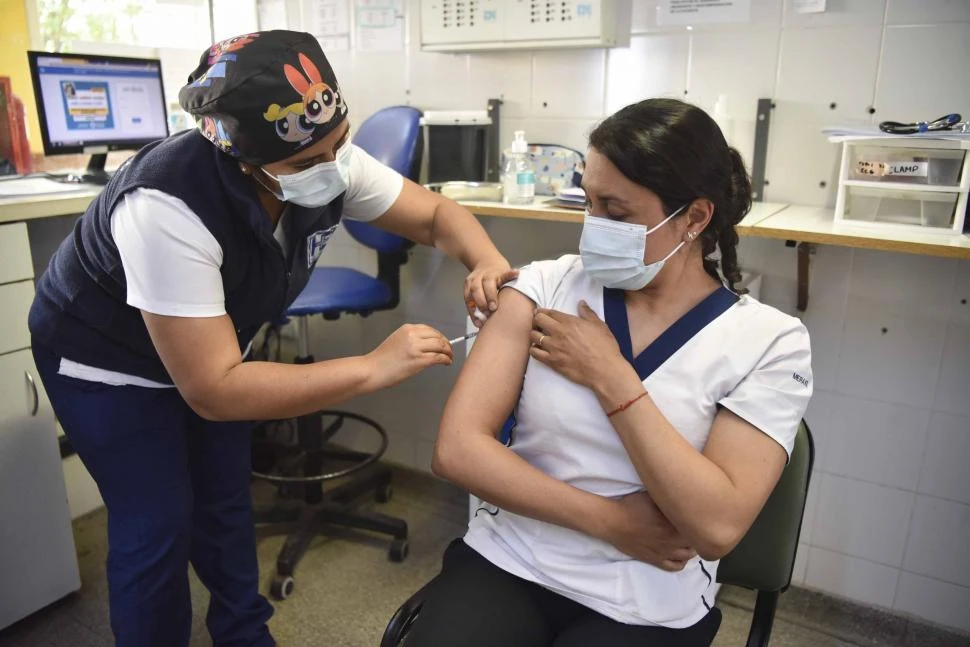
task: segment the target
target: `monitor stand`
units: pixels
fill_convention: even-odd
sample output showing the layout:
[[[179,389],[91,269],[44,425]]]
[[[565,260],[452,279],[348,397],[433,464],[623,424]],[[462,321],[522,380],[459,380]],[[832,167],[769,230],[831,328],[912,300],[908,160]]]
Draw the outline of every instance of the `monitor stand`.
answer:
[[[105,171],[105,166],[107,157],[107,153],[97,153],[92,155],[84,172],[80,179],[83,182],[92,184],[105,185],[110,178],[109,174]]]

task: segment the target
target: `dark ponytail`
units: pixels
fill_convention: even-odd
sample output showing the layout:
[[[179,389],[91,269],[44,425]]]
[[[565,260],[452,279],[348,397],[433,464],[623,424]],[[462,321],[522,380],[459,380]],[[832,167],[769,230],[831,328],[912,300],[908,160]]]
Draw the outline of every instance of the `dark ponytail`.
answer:
[[[590,135],[590,145],[604,155],[629,179],[649,189],[661,199],[667,213],[698,198],[709,199],[714,205],[714,214],[700,237],[705,271],[718,281],[724,280],[732,291],[741,278],[737,257],[738,236],[735,227],[751,209],[751,186],[743,161],[738,151],[728,145],[716,123],[700,108],[675,99],[650,99],[625,107],[599,124]],[[720,275],[718,259],[711,255],[720,251]]]

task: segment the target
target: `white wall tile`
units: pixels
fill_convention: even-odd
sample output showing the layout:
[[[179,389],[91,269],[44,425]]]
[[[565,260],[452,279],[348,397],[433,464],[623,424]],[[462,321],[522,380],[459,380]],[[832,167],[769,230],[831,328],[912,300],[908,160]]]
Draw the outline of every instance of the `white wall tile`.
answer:
[[[818,13],[800,14],[795,11],[794,4],[795,0],[784,0],[784,25],[786,27],[860,26],[883,25],[886,0],[842,0],[838,2],[828,2],[825,12]]]
[[[970,260],[960,260],[957,264],[954,291],[951,300],[951,320],[958,323],[966,324],[970,324]]]
[[[533,81],[532,74],[532,55],[528,52],[491,52],[471,54],[469,58],[469,84],[466,101],[470,109],[480,106],[483,110],[489,98],[502,98],[501,115],[512,117],[521,117],[531,113]],[[510,139],[510,135],[503,139]]]
[[[532,115],[541,118],[596,118],[604,115],[604,95],[606,67],[606,50],[598,49],[551,51],[536,51],[533,55],[533,80]]]
[[[966,613],[970,605],[970,589],[910,573],[902,572],[898,583],[894,609],[965,631],[970,631],[970,614]]]
[[[812,545],[891,566],[898,567],[902,562],[908,526],[914,499],[912,493],[851,479],[824,474],[818,480],[819,488],[817,509],[812,532]]]
[[[837,395],[831,417],[831,428],[826,437],[826,447],[818,468],[830,473],[913,491],[920,476],[920,459],[925,445],[930,417],[930,411],[897,404]]]
[[[930,422],[926,449],[923,455],[917,491],[921,493],[970,504],[970,415],[952,415],[937,412],[933,414]]]
[[[354,78],[351,82],[354,104],[349,104],[350,114],[356,119],[370,114],[379,109],[387,106],[404,104],[408,102],[407,86],[408,82],[408,57],[399,52],[354,52],[352,70]]]
[[[804,585],[808,561],[808,556],[811,549],[807,543],[799,543],[797,549],[791,580],[793,585],[800,586]]]
[[[826,454],[829,450],[831,445],[829,438],[833,435],[834,426],[832,418],[836,403],[839,397],[834,393],[822,390],[815,390],[810,401],[804,417],[813,437],[815,448],[815,469],[819,470],[826,461]],[[813,482],[812,489],[818,490],[818,483]]]
[[[961,504],[926,496],[917,496],[903,564],[905,570],[970,588],[970,553],[967,549],[967,541],[970,536],[970,505]]]
[[[728,95],[728,113],[731,118],[754,122],[758,98],[773,97],[778,63],[779,31],[766,29],[729,32],[708,32],[694,33],[690,40],[690,68],[687,86],[689,100],[711,112],[719,94]]]
[[[647,98],[663,96],[682,98],[687,87],[687,63],[689,48],[689,36],[685,33],[674,34],[654,34],[633,37],[629,48],[615,48],[608,51],[605,114],[611,114],[625,106]],[[561,78],[549,82],[564,83]],[[587,90],[592,92],[596,89],[595,85]]]
[[[970,4],[964,0],[888,0],[888,10],[885,22],[889,25],[897,25],[962,22],[970,22]]]
[[[970,364],[970,323],[958,323],[954,320],[947,327],[940,374],[935,391],[934,407],[938,410],[966,416],[970,415],[970,386],[967,368]]]
[[[935,257],[892,253],[869,250],[855,250],[850,285],[850,298],[872,299],[888,306],[893,306],[919,313],[921,317],[945,321],[949,313],[949,306],[953,289],[957,264],[955,260]]]
[[[944,325],[920,313],[910,313],[903,309],[860,297],[852,299],[848,304],[836,390],[844,394],[870,399],[899,403],[922,408],[931,408],[934,398],[934,389],[939,371],[945,333]]]
[[[782,32],[781,51],[776,98],[780,102],[794,101],[812,109],[813,121],[831,122],[836,119],[841,125],[844,119],[868,119],[868,109],[873,99],[882,32],[882,27],[828,27],[817,29],[787,29]],[[870,0],[860,0],[868,5]],[[835,109],[829,107],[834,101]],[[798,149],[789,149],[790,154]]]
[[[416,51],[408,53],[408,77],[409,103],[423,110],[472,109],[485,110],[486,102],[478,98],[478,93],[472,98],[469,70],[469,55],[461,53],[431,53]]]
[[[904,121],[929,120],[954,111],[966,111],[966,106],[970,106],[970,84],[958,82],[957,78],[966,76],[966,62],[970,60],[970,22],[923,26],[889,27],[886,31],[875,102],[876,117],[882,120]],[[940,61],[946,70],[953,70],[954,76],[948,71],[930,72],[927,67],[929,61]]]
[[[827,141],[820,130],[831,123],[816,116],[816,106],[788,101],[775,101],[776,108],[772,112],[767,156],[765,197],[768,201],[817,206],[834,205],[839,167],[840,153],[838,146]],[[853,125],[849,119],[838,119],[841,124]]]
[[[822,245],[816,247],[810,259],[810,280],[808,309],[800,316],[809,331],[812,345],[812,364],[816,389],[835,389],[842,333],[847,309],[849,284],[854,258],[854,250],[839,247]]]
[[[740,31],[718,31],[694,32],[690,39],[690,69],[686,87],[688,91],[687,100],[700,106],[711,114],[719,95],[725,95],[728,120],[722,126],[723,134],[729,143],[740,150],[746,162],[750,166],[753,153],[753,136],[756,120],[757,99],[774,96],[780,33],[777,29],[749,30]]]
[[[898,569],[831,551],[813,547],[810,550],[805,579],[805,585],[811,588],[821,590],[861,602],[886,608],[892,608],[899,573]]]

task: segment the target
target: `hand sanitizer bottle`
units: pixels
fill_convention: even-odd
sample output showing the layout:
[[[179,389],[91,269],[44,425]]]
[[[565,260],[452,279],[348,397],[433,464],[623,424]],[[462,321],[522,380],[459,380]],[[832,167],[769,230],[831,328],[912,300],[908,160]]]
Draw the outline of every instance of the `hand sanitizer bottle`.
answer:
[[[528,159],[527,151],[528,145],[525,136],[525,131],[514,131],[514,137],[511,147],[505,151],[505,161],[502,172],[503,194],[503,202],[510,204],[530,204],[534,201],[535,191],[535,173]]]

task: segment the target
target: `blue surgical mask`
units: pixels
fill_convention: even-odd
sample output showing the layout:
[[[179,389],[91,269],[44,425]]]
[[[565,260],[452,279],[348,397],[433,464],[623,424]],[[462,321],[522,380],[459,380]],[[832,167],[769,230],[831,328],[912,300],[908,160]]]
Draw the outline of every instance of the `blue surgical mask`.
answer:
[[[264,170],[265,174],[278,182],[282,193],[272,192],[281,200],[309,208],[317,208],[329,204],[347,190],[352,149],[349,136],[347,141],[337,150],[334,161],[320,163],[300,172],[275,176]]]
[[[650,230],[643,225],[613,221],[604,217],[595,217],[586,213],[579,248],[585,271],[595,280],[608,288],[627,290],[640,290],[650,283],[662,269],[666,261],[684,245],[683,241],[661,260],[648,264],[644,264],[647,236],[663,226],[684,209],[684,205]]]

